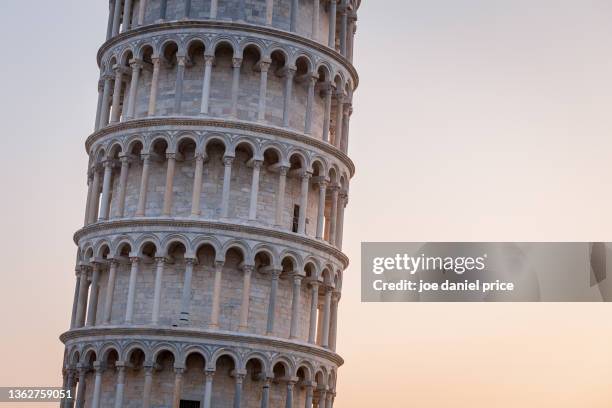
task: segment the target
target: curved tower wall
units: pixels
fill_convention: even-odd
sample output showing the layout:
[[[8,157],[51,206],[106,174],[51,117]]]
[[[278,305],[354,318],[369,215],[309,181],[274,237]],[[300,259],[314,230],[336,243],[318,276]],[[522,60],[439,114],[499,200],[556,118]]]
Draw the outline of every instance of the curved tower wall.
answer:
[[[354,166],[347,155],[351,102],[358,78],[351,61],[358,1],[287,0],[114,0],[109,3],[108,38],[97,54],[100,71],[98,106],[93,134],[86,139],[88,192],[83,228],[76,232],[77,255],[75,292],[70,330],[60,337],[65,344],[64,387],[76,393],[76,401],[63,401],[63,407],[178,407],[190,400],[202,407],[333,407],[340,357],[336,353],[337,312],[347,258],[342,252],[344,210]]]

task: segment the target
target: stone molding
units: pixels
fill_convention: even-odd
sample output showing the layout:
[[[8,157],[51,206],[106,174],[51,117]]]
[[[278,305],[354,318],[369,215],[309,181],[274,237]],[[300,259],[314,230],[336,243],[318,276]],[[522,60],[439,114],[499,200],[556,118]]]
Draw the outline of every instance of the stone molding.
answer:
[[[280,231],[273,229],[261,227],[207,220],[178,219],[156,218],[131,218],[129,219],[123,219],[97,222],[84,227],[76,232],[73,237],[74,242],[78,245],[80,240],[88,234],[104,231],[111,231],[121,228],[164,227],[172,227],[177,229],[192,228],[198,228],[210,230],[216,230],[236,232],[241,232],[288,241],[294,243],[311,247],[328,253],[341,261],[346,269],[349,264],[349,259],[343,252],[332,246],[324,242],[308,237],[292,233]]]
[[[313,356],[330,361],[339,367],[345,363],[341,356],[327,349],[311,344],[277,338],[236,332],[216,331],[194,328],[176,327],[118,326],[98,326],[73,329],[60,335],[60,340],[65,344],[72,341],[87,340],[87,343],[93,343],[92,338],[98,338],[109,341],[115,337],[124,339],[128,336],[136,336],[148,341],[155,340],[168,343],[168,337],[175,338],[179,341],[197,343],[201,344],[210,341],[232,344],[239,344],[246,349],[251,345],[263,346],[289,352],[298,352]]]
[[[313,138],[297,132],[272,126],[268,126],[251,122],[231,120],[188,117],[152,117],[128,120],[120,123],[111,124],[93,133],[86,139],[85,146],[86,152],[89,152],[94,143],[105,136],[118,132],[142,128],[165,127],[179,126],[204,127],[231,129],[268,134],[289,139],[295,141],[317,148],[335,157],[346,165],[350,172],[351,179],[355,174],[355,166],[349,156],[331,144]]]
[[[336,60],[351,74],[354,85],[353,90],[356,90],[359,84],[359,77],[355,68],[349,60],[336,51],[320,43],[290,32],[271,27],[245,23],[227,21],[211,20],[179,20],[181,21],[160,22],[135,28],[120,34],[110,39],[101,46],[97,54],[97,62],[101,67],[102,57],[112,47],[125,40],[143,34],[152,33],[166,29],[176,29],[185,28],[235,30],[239,33],[244,32],[267,35],[273,38],[282,39],[295,42],[305,46],[310,47]]]

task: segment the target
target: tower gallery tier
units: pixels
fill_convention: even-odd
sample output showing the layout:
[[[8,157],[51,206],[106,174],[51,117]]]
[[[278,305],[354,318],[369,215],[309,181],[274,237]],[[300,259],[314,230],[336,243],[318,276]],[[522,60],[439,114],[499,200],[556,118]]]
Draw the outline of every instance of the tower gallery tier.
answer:
[[[338,308],[347,258],[342,252],[343,223],[354,166],[347,155],[352,98],[359,79],[351,61],[359,0],[111,0],[106,41],[97,53],[100,72],[98,105],[93,134],[86,139],[88,189],[84,225],[74,236],[77,245],[76,280],[70,330],[60,336],[65,345],[64,384],[77,398],[61,402],[62,408],[168,408],[333,407],[341,358],[336,352]]]

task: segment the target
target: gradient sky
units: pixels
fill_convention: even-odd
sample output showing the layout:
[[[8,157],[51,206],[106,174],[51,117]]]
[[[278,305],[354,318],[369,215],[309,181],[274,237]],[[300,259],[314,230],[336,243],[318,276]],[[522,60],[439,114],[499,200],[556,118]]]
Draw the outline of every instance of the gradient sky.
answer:
[[[603,304],[360,304],[359,253],[360,241],[612,241],[612,113],[612,3],[607,0],[364,0],[359,15],[355,62],[362,76],[351,124],[350,154],[357,166],[345,227],[345,250],[353,261],[345,277],[339,324],[339,351],[347,361],[341,370],[336,408],[417,406],[422,408],[609,407],[612,399],[612,306]],[[2,332],[0,385],[55,385],[61,382],[62,346],[57,336],[68,327],[74,286],[74,233],[82,224],[86,194],[86,157],[83,144],[94,124],[98,72],[94,58],[106,32],[106,1],[58,0],[37,3],[7,0],[2,3],[3,79],[0,118],[3,122],[0,213],[2,274],[0,309]]]

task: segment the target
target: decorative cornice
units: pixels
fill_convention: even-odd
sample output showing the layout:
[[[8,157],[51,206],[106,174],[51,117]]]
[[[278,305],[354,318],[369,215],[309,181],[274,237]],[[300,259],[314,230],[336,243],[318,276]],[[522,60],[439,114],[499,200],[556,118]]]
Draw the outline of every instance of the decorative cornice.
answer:
[[[188,117],[153,117],[151,118],[143,118],[112,124],[101,129],[88,136],[85,142],[86,152],[89,152],[93,144],[99,139],[107,135],[122,131],[143,128],[148,128],[166,126],[177,126],[208,127],[240,130],[268,134],[285,138],[312,146],[338,158],[346,165],[350,172],[352,178],[355,174],[355,166],[349,156],[331,144],[318,140],[301,133],[281,128],[249,122],[232,120]]]
[[[162,29],[192,28],[217,29],[221,29],[225,30],[232,29],[254,33],[268,35],[277,38],[293,41],[312,48],[338,61],[349,71],[353,78],[354,85],[354,89],[357,89],[359,82],[359,77],[357,71],[350,61],[338,52],[320,43],[293,33],[274,28],[251,24],[227,21],[209,20],[181,20],[177,21],[173,21],[151,24],[129,30],[114,37],[103,44],[100,48],[97,55],[97,62],[100,67],[102,56],[106,51],[122,41],[141,34],[155,32]]]
[[[75,244],[78,245],[80,238],[88,234],[113,229],[131,227],[142,227],[153,226],[174,227],[178,229],[187,228],[198,228],[211,230],[218,230],[236,232],[243,232],[251,234],[274,238],[312,247],[318,250],[326,252],[340,260],[344,265],[346,270],[349,264],[349,259],[343,252],[332,246],[324,242],[300,235],[267,228],[205,220],[178,219],[158,218],[140,218],[136,219],[125,219],[97,222],[84,227],[76,232],[73,237]]]
[[[306,343],[286,340],[278,338],[257,335],[253,334],[221,331],[211,331],[199,328],[144,326],[131,327],[121,326],[105,326],[103,327],[89,327],[69,330],[60,335],[60,339],[65,345],[68,341],[95,336],[106,338],[117,336],[122,337],[132,335],[147,337],[175,337],[183,339],[196,338],[200,340],[208,340],[246,343],[294,351],[316,356],[333,362],[339,367],[345,362],[338,354],[326,349]]]

